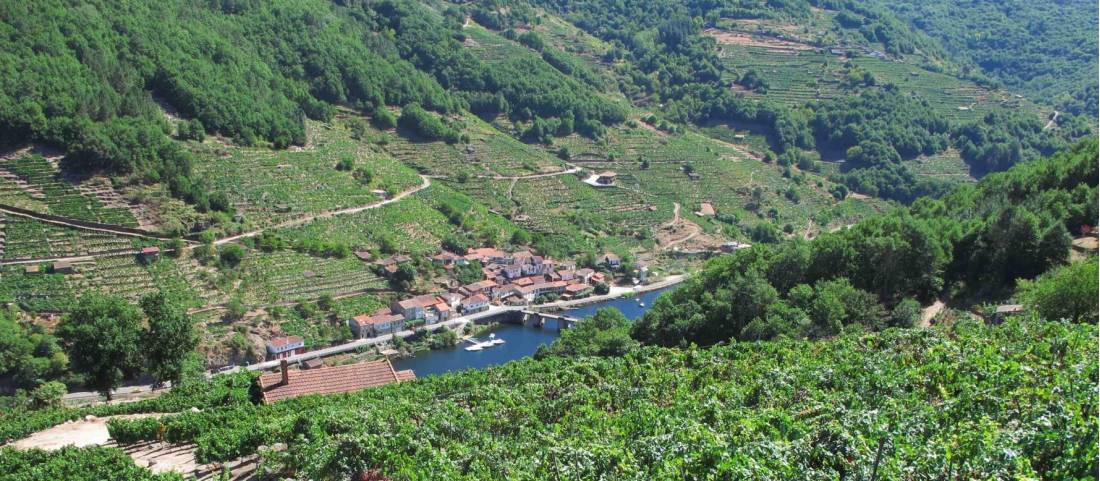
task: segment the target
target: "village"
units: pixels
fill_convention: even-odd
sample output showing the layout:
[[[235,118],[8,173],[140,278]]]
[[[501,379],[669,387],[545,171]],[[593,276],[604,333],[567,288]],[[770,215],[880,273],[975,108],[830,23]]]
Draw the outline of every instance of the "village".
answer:
[[[607,252],[597,258],[597,268],[578,268],[575,262],[544,257],[529,249],[507,252],[494,247],[470,248],[464,256],[446,251],[427,257],[431,264],[441,267],[447,274],[439,282],[446,292],[416,295],[410,298],[395,300],[387,307],[347,319],[346,323],[357,340],[370,339],[406,331],[437,326],[460,316],[470,317],[488,311],[494,306],[522,307],[557,301],[574,301],[610,292],[616,273],[626,282],[642,284],[649,280],[649,267],[643,264],[632,264],[631,272],[621,272],[625,264],[619,255]],[[305,341],[299,336],[284,336],[269,340],[266,347],[268,362],[306,353]],[[402,253],[372,262],[386,276],[396,276],[403,266],[414,263],[413,257]],[[454,269],[479,264],[483,280],[462,285],[451,273]]]

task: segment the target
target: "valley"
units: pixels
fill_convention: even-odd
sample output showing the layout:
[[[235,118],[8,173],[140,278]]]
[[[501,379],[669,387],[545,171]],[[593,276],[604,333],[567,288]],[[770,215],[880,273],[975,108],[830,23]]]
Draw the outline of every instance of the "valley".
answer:
[[[435,479],[726,479],[952,477],[962,479],[1079,479],[1096,458],[1081,441],[1097,432],[1095,382],[1096,288],[1097,185],[1095,92],[1081,90],[1099,55],[1078,18],[1096,8],[1076,1],[1013,6],[1036,18],[1016,18],[995,2],[791,1],[561,0],[200,1],[48,0],[0,5],[0,413],[0,469],[20,481],[46,481],[25,467],[47,465],[65,479]],[[85,448],[59,448],[60,427],[40,453],[31,434],[91,415],[83,424],[110,435]],[[505,347],[466,351],[499,333]],[[161,459],[180,470],[148,464],[162,450],[179,452]]]

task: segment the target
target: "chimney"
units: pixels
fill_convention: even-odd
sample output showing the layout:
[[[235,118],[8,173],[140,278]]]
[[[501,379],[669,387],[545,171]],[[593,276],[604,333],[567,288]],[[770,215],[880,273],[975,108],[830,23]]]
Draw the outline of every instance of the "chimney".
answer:
[[[285,358],[280,361],[280,366],[282,377],[281,384],[285,385],[289,384],[289,369],[288,362]]]

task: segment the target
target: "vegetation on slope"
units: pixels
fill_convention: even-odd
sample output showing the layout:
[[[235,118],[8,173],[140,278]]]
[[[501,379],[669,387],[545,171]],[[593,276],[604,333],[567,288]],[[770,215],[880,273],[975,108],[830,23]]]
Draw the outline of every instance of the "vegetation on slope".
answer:
[[[527,360],[489,369],[428,378],[349,395],[298,398],[273,405],[210,409],[159,420],[111,421],[112,434],[130,440],[158,438],[196,442],[201,460],[229,459],[253,451],[261,444],[287,442],[286,452],[266,454],[268,469],[317,480],[336,480],[371,471],[395,480],[435,478],[462,479],[657,479],[800,478],[804,479],[929,477],[1066,479],[1090,476],[1096,465],[1096,326],[1048,322],[1013,321],[995,328],[969,323],[926,330],[893,330],[873,335],[847,335],[827,341],[785,341],[736,344],[703,350],[647,348],[622,357]]]
[[[1038,101],[1052,105],[1067,113],[1097,117],[1097,39],[1094,35],[1097,3],[1088,1],[1022,1],[986,0],[963,2],[943,0],[912,2],[893,0],[873,0],[888,9],[917,28],[940,41],[956,63],[965,65],[963,73],[977,74],[975,67],[983,74],[998,80]]]
[[[961,187],[940,200],[924,198],[913,205],[857,224],[851,229],[824,234],[810,242],[792,239],[777,246],[758,246],[710,261],[701,274],[692,278],[683,287],[658,299],[651,310],[632,328],[634,337],[646,343],[672,346],[693,343],[707,345],[732,339],[768,339],[781,336],[816,337],[834,335],[853,323],[870,329],[914,325],[913,300],[928,301],[941,296],[978,299],[1007,297],[1017,279],[1030,279],[1068,261],[1071,239],[1083,225],[1093,225],[1100,214],[1097,205],[1097,142],[1088,140],[1059,155],[1017,167],[1005,173],[988,176],[977,185]]]

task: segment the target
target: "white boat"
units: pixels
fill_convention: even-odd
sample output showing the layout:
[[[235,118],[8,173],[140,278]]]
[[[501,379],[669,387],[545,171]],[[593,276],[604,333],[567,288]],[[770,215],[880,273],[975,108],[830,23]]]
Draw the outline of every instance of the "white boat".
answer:
[[[482,344],[478,343],[473,345],[472,345],[465,348],[466,351],[479,351],[483,350]]]
[[[644,307],[645,307],[645,303],[641,301],[639,301],[639,306]]]
[[[499,345],[504,343],[506,342],[502,339],[496,338],[495,333],[490,333],[489,338],[488,344],[495,346],[495,345]]]

